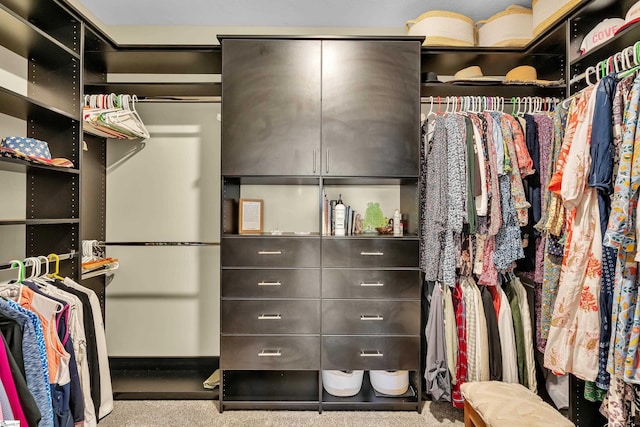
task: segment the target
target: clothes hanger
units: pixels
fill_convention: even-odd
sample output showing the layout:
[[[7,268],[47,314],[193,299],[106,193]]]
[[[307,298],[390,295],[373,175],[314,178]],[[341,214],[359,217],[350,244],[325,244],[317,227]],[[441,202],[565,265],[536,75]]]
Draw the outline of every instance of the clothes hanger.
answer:
[[[25,279],[25,265],[23,261],[17,260],[12,260],[11,262],[10,260],[11,266],[11,268],[18,268],[18,273],[17,284],[22,284]]]
[[[64,278],[60,276],[59,275],[59,267],[60,259],[58,255],[54,253],[50,253],[47,258],[52,261],[55,261],[55,267],[54,272],[50,274],[50,277],[54,279],[60,280],[64,280]]]

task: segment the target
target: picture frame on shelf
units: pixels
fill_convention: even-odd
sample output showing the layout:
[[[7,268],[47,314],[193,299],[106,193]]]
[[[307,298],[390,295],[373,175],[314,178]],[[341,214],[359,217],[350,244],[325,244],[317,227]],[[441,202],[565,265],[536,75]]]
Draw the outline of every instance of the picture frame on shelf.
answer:
[[[241,198],[239,201],[239,234],[261,234],[263,231],[263,199],[251,199]]]

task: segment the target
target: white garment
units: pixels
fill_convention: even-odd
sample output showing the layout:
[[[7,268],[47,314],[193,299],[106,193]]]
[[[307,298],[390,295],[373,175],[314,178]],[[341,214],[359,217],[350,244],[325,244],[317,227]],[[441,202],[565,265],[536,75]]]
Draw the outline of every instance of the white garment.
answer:
[[[489,355],[488,330],[484,312],[484,308],[480,291],[472,277],[468,279],[474,291],[476,303],[476,362],[477,376],[479,381],[490,381]]]
[[[82,303],[78,297],[52,285],[40,287],[42,291],[47,294],[55,297],[64,301],[69,305],[68,324],[68,330],[73,342],[74,349],[83,398],[84,406],[84,420],[83,427],[93,427],[97,426],[96,414],[91,394],[90,377],[89,366],[87,358],[87,346],[83,320],[84,318],[84,311]]]
[[[511,281],[517,295],[521,314],[524,333],[525,354],[525,358],[527,374],[528,388],[535,393],[537,393],[537,384],[533,338],[533,329],[531,323],[531,317],[526,290],[518,277],[516,279]]]
[[[500,286],[496,286],[500,299],[500,307],[498,315],[498,327],[500,339],[502,358],[503,381],[509,383],[519,383],[518,377],[517,354],[513,321],[512,312],[510,307],[508,298],[503,290]]]
[[[456,385],[457,354],[458,356],[458,342],[456,322],[451,292],[449,286],[443,285],[443,299],[445,330],[445,337],[447,360],[448,369],[451,376],[451,383]]]
[[[113,395],[108,357],[105,329],[99,300],[95,292],[77,283],[69,278],[65,278],[64,284],[88,295],[93,315],[98,354],[100,381],[100,394],[101,398],[100,407],[98,413],[98,418],[101,419],[110,413],[113,409]]]

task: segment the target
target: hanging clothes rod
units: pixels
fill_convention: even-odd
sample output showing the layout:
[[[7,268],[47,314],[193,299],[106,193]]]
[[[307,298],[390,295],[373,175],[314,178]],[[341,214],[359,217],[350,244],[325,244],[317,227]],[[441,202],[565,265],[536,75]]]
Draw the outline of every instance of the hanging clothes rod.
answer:
[[[601,78],[610,73],[615,72],[617,73],[622,72],[629,71],[640,66],[640,40],[633,45],[627,47],[592,66],[590,66],[582,73],[577,75],[570,79],[569,84],[572,85],[586,79],[588,85],[590,86],[598,82]],[[591,83],[590,76],[595,76],[596,81]]]
[[[220,242],[106,242],[98,241],[96,245],[100,247],[111,246],[220,246]]]
[[[69,253],[63,254],[58,255],[60,261],[75,258],[78,254],[79,253],[73,250]],[[19,267],[12,267],[12,262],[7,262],[9,263],[0,264],[0,271],[7,270],[17,269]],[[49,259],[49,262],[57,262],[57,260],[55,260]],[[26,259],[21,261],[26,262]]]

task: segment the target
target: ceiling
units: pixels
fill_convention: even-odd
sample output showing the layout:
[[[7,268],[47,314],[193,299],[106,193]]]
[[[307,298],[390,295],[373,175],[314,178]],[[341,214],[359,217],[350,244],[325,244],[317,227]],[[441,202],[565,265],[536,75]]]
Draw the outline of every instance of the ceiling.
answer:
[[[445,10],[462,13],[475,21],[487,18],[512,4],[517,4],[531,7],[531,0],[268,0],[76,0],[102,23],[111,26],[164,26],[269,27],[333,27],[386,28],[403,27],[406,21],[412,19],[429,10]]]

